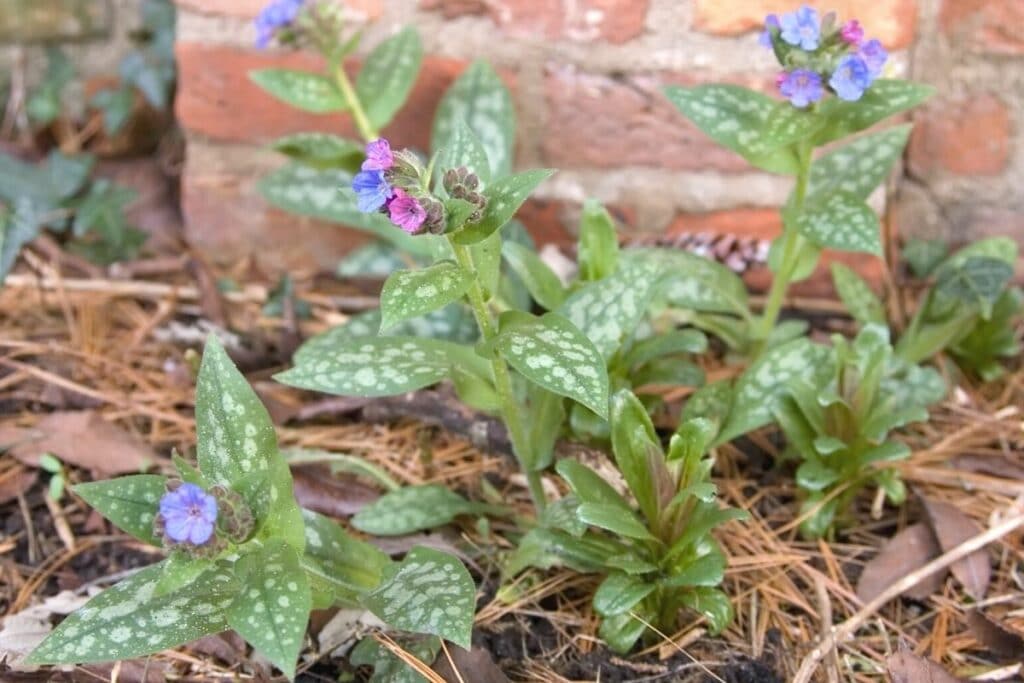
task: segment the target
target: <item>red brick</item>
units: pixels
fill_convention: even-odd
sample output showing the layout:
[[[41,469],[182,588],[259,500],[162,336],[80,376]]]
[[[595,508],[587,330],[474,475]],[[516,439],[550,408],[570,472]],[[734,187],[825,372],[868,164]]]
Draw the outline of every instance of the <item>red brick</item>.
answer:
[[[186,130],[222,141],[264,142],[286,134],[304,131],[330,132],[354,137],[356,132],[349,116],[312,114],[299,111],[273,98],[249,79],[249,71],[262,68],[289,68],[319,71],[323,66],[322,59],[306,53],[276,53],[191,43],[179,43],[177,49],[180,85],[176,101],[177,117]],[[408,101],[384,132],[398,145],[427,148],[433,113],[443,93],[464,67],[465,63],[447,58],[427,57]],[[346,64],[347,70],[354,73],[357,65]]]
[[[709,170],[735,172],[750,170],[750,166],[739,156],[715,143],[679,113],[660,91],[663,82],[695,83],[711,79],[711,74],[667,75],[662,78],[647,76],[630,76],[618,78],[580,72],[571,67],[551,66],[546,79],[548,117],[542,149],[546,164],[559,168],[619,168],[627,166],[647,166],[678,170]]]
[[[248,19],[254,18],[269,0],[174,0],[179,7],[207,14],[213,14]],[[369,19],[377,19],[382,13],[382,0],[345,0],[345,7],[353,13]]]
[[[492,3],[481,0],[420,0],[424,9],[440,11],[447,18],[471,14],[489,14],[492,20],[508,34],[519,37],[556,39],[563,38],[580,41],[602,40],[611,43],[623,43],[642,35],[650,0],[537,0],[498,0]]]
[[[740,208],[712,212],[679,214],[667,228],[667,235],[672,236],[691,233],[704,232],[735,235],[739,237],[752,237],[760,239],[771,239],[778,235],[782,228],[781,215],[777,209],[759,208]]]
[[[879,39],[890,48],[897,49],[909,46],[913,41],[917,20],[916,0],[875,0],[868,2],[861,0],[695,0],[694,27],[698,30],[718,35],[735,35],[762,28],[766,14],[792,11],[803,4],[809,4],[821,12],[836,11],[840,20],[858,18],[868,34]],[[1012,3],[1021,0],[1007,0]]]
[[[1020,0],[944,0],[940,13],[940,24],[944,32],[951,36],[962,39],[968,45],[981,52],[1016,55],[1024,54],[1024,3]]]
[[[932,104],[921,113],[913,132],[909,147],[909,159],[912,172],[925,178],[942,171],[964,175],[998,175],[1007,167],[1011,151],[1012,126],[1010,115],[1005,104],[993,94],[983,93],[956,100]]]

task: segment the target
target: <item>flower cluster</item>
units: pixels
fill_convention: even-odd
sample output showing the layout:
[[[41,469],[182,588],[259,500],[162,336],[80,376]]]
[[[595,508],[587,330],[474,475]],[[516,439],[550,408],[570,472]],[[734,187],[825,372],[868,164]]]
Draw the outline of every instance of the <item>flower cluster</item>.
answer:
[[[877,39],[866,40],[863,29],[857,20],[852,20],[839,27],[835,26],[835,16],[831,13],[822,18],[815,9],[805,5],[795,11],[778,16],[773,14],[766,18],[765,29],[761,36],[761,44],[772,49],[786,70],[779,77],[777,83],[780,93],[798,108],[804,108],[822,99],[827,89],[844,101],[858,101],[876,79],[880,77],[889,54]]]
[[[296,20],[305,3],[305,0],[273,0],[260,11],[254,22],[257,31],[256,46],[261,49],[266,48],[277,35],[291,28]]]
[[[393,152],[387,139],[379,139],[366,144],[366,158],[362,164],[360,172],[353,177],[352,186],[355,193],[359,210],[366,213],[381,212],[387,215],[393,224],[410,234],[419,234],[423,232],[440,233],[445,230],[445,211],[443,205],[429,193],[429,173],[423,169],[417,157],[409,151]]]

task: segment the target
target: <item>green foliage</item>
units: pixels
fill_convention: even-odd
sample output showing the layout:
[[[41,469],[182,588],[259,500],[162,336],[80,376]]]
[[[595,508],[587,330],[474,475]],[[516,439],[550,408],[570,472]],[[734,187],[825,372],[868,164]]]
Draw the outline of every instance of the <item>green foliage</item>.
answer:
[[[303,111],[321,114],[346,111],[349,106],[341,92],[330,78],[316,73],[287,69],[268,68],[249,72],[251,80],[277,99]]]
[[[367,666],[373,668],[373,672],[368,683],[423,683],[426,679],[374,638],[366,637],[355,646],[349,655],[349,663],[354,666]],[[441,639],[432,636],[428,637],[404,637],[397,639],[402,649],[428,665],[433,662],[441,648]]]
[[[836,334],[827,364],[828,371],[812,378],[796,378],[789,382],[784,395],[775,407],[775,416],[787,438],[790,448],[801,460],[795,479],[807,497],[800,514],[810,514],[800,528],[804,535],[813,539],[826,534],[861,489],[873,483],[883,487],[893,504],[903,503],[904,488],[887,464],[910,455],[909,447],[888,437],[890,431],[910,423],[927,420],[927,406],[941,399],[945,392],[944,382],[934,370],[911,365],[895,357],[885,326],[868,323],[851,344]]]
[[[1024,292],[1019,288],[1013,287],[1003,291],[993,305],[988,318],[982,318],[973,325],[968,333],[949,348],[950,354],[962,368],[974,374],[987,383],[996,380],[1006,372],[1000,361],[1018,356],[1021,352],[1021,345],[1015,333],[1016,326],[1024,313]]]
[[[595,200],[587,200],[584,204],[580,224],[580,233],[578,251],[579,277],[581,281],[595,281],[610,275],[615,271],[619,254],[618,239],[615,225],[608,211]]]
[[[74,79],[75,69],[63,51],[58,46],[47,46],[46,50],[47,64],[47,69],[42,81],[34,91],[29,95],[25,105],[26,112],[33,123],[42,126],[48,125],[57,119],[63,109],[62,96],[65,87]]]
[[[480,222],[468,224],[452,234],[452,239],[456,244],[471,245],[482,241],[500,229],[511,220],[515,213],[537,186],[554,172],[547,169],[537,169],[500,177],[492,181],[482,193],[487,198],[487,204]]]
[[[379,536],[399,536],[438,527],[450,522],[460,515],[475,513],[480,507],[441,485],[430,484],[400,488],[387,494],[358,512],[352,519],[353,526],[358,530]]]
[[[617,464],[640,508],[636,513],[628,501],[593,470],[573,460],[561,460],[556,468],[573,493],[550,507],[537,528],[528,533],[505,569],[512,574],[527,566],[548,567],[560,564],[606,576],[593,597],[594,610],[603,618],[599,634],[615,652],[626,653],[646,633],[648,623],[665,633],[674,631],[679,610],[688,608],[703,616],[714,633],[723,630],[733,618],[729,599],[717,588],[724,575],[726,557],[710,533],[717,525],[746,516],[741,510],[718,508],[715,487],[709,480],[713,460],[704,454],[712,434],[712,426],[702,419],[683,423],[665,453],[641,402],[628,391],[620,391],[612,399],[612,443]]]
[[[419,35],[413,27],[407,27],[398,33],[377,45],[366,58],[356,80],[355,91],[364,108],[371,125],[378,129],[388,124],[407,99],[418,74],[422,61],[423,50]]]
[[[433,312],[461,298],[467,291],[472,281],[472,274],[461,269],[459,265],[452,261],[445,260],[436,263],[429,267],[417,270],[399,270],[389,276],[383,287],[380,297],[380,307],[382,316],[381,330],[389,329],[397,323]]]
[[[160,545],[160,540],[155,536],[153,525],[157,503],[165,491],[167,478],[160,475],[143,474],[123,477],[111,480],[78,484],[73,488],[73,492],[115,525],[135,537],[152,545]]]
[[[831,270],[834,284],[839,297],[852,317],[859,323],[863,325],[874,323],[885,324],[886,320],[883,304],[877,297],[866,282],[862,279],[850,268],[840,263],[832,263]]]
[[[363,145],[351,140],[330,134],[309,132],[289,135],[278,139],[271,145],[274,150],[304,165],[323,170],[333,168],[340,168],[352,173],[357,171],[364,155]]]

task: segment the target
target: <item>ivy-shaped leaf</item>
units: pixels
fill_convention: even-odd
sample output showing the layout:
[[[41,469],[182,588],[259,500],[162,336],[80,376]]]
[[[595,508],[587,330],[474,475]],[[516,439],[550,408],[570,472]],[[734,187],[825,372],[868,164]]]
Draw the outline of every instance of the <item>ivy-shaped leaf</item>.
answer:
[[[364,156],[364,146],[352,140],[325,133],[315,132],[300,132],[277,139],[271,146],[276,151],[307,166],[319,169],[340,168],[350,171],[357,170]]]
[[[661,263],[655,260],[637,259],[622,263],[615,273],[601,280],[587,283],[567,298],[558,311],[584,333],[605,358],[609,358],[619,349],[626,338],[634,333],[660,289],[665,268]]]
[[[422,388],[438,382],[448,374],[452,355],[460,346],[443,341],[410,337],[341,338],[336,346],[318,345],[315,351],[309,351],[302,356],[298,365],[274,376],[276,380],[290,386],[344,396],[391,396]]]
[[[282,101],[301,110],[319,114],[342,112],[348,108],[344,97],[332,81],[323,75],[301,71],[284,69],[262,69],[249,72],[250,79],[270,94]]]
[[[603,417],[607,417],[609,384],[605,362],[597,348],[582,332],[563,316],[553,313],[538,317],[515,311],[508,311],[501,316],[500,330],[495,342],[495,348],[514,368],[529,380],[552,392],[573,399]]]
[[[435,311],[461,298],[472,283],[472,276],[452,261],[442,261],[429,267],[415,270],[401,270],[394,273],[385,282],[380,295],[380,306],[382,314],[381,330],[389,329],[399,322]]]
[[[832,263],[831,270],[834,284],[839,297],[852,317],[862,324],[879,323],[883,324],[887,321],[882,303],[874,293],[866,282],[850,268],[840,263]]]
[[[296,663],[302,645],[311,608],[310,588],[305,574],[302,570],[295,549],[282,542],[271,541],[257,551],[243,556],[235,565],[235,574],[242,579],[242,586],[227,613],[228,624],[280,669],[290,679],[294,678]]]
[[[333,520],[308,510],[302,510],[305,539],[305,552],[300,559],[300,563],[309,580],[315,608],[326,608],[340,603],[357,604],[360,597],[379,585],[383,569],[392,561],[382,552],[374,546],[349,534]]]
[[[454,243],[464,245],[470,245],[482,241],[500,229],[511,220],[516,212],[536,187],[554,172],[549,169],[535,169],[516,174],[501,177],[493,181],[483,193],[487,199],[484,215],[479,222],[467,225],[450,236]]]
[[[2,283],[10,269],[14,264],[22,247],[37,237],[41,229],[41,222],[44,212],[30,200],[25,198],[15,199],[13,211],[0,203],[0,285]]]
[[[483,60],[475,62],[455,81],[442,98],[435,114],[432,131],[431,148],[434,153],[451,148],[452,137],[460,123],[464,123],[473,131],[483,147],[490,164],[490,177],[498,177],[508,174],[511,170],[516,127],[516,117],[511,95],[492,67]]]
[[[812,164],[807,201],[813,202],[838,192],[865,200],[888,176],[894,163],[901,157],[912,126],[908,124],[865,135],[823,156]]]
[[[407,99],[421,66],[423,54],[422,44],[418,32],[412,27],[406,27],[400,32],[377,45],[366,58],[358,74],[355,85],[356,93],[364,108],[367,117],[374,128],[381,128],[389,122]]]
[[[844,251],[863,252],[881,256],[882,249],[879,220],[873,210],[859,197],[842,193],[835,193],[824,198],[818,203],[808,206],[793,219],[793,226],[816,245]]]
[[[564,287],[558,277],[541,259],[533,249],[512,241],[505,241],[502,245],[502,255],[506,262],[515,274],[520,278],[535,301],[547,310],[555,310],[561,305],[566,295]]]
[[[162,543],[154,534],[154,518],[158,510],[159,501],[165,492],[166,477],[159,475],[144,475],[122,477],[101,481],[83,483],[75,486],[72,490],[87,503],[115,525],[133,536],[149,544],[158,546]]]
[[[770,350],[748,368],[736,382],[728,421],[713,443],[720,444],[771,422],[773,407],[778,397],[782,395],[790,381],[797,377],[812,378],[818,372],[830,373],[829,349],[812,343],[807,338],[801,338]]]
[[[33,664],[84,663],[110,661],[144,656],[183,644],[228,629],[225,612],[237,596],[238,585],[231,575],[223,571],[211,571],[180,590],[158,597],[156,592],[163,570],[163,562],[144,569],[94,597],[86,605],[70,615],[32,652],[27,661]]]
[[[352,519],[352,525],[360,531],[379,536],[398,536],[442,526],[450,522],[457,516],[472,513],[476,508],[474,504],[442,485],[429,484],[401,488],[383,496],[358,512]]]
[[[475,586],[468,572],[458,559],[451,555],[418,545],[410,551],[400,563],[389,566],[385,571],[381,585],[364,599],[364,606],[390,626],[412,632],[436,635],[469,650],[475,605]]]

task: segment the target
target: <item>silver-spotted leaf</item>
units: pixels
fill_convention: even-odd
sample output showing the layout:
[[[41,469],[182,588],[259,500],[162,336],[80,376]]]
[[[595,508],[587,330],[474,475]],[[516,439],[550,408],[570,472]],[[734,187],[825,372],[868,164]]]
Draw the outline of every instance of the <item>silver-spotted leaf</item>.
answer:
[[[454,125],[448,138],[446,146],[441,150],[442,156],[438,166],[443,170],[463,167],[478,177],[480,183],[479,188],[485,187],[491,176],[491,167],[486,150],[476,133],[465,121],[457,121]]]
[[[352,140],[329,134],[317,132],[300,132],[277,139],[271,146],[274,150],[305,165],[317,168],[345,168],[350,170],[357,169],[364,156],[364,146]]]
[[[380,304],[382,316],[381,330],[389,329],[399,322],[424,315],[437,310],[461,298],[472,283],[472,275],[451,261],[442,261],[426,268],[411,270],[399,270],[392,274],[385,282],[380,295]]]
[[[344,97],[333,82],[323,75],[301,71],[285,69],[263,69],[250,72],[249,76],[254,82],[270,94],[288,104],[304,111],[323,114],[345,111],[348,107]]]
[[[367,683],[424,683],[427,679],[373,637],[367,636],[361,640],[349,654],[348,661],[353,666],[365,666],[374,669]],[[429,666],[434,661],[441,646],[441,641],[432,635],[428,637],[404,638],[398,639],[402,650]]]
[[[549,169],[535,169],[495,179],[483,192],[488,201],[480,222],[469,224],[450,236],[456,244],[469,245],[482,241],[500,229],[513,218],[516,212],[536,187],[549,177],[554,172]]]
[[[603,417],[608,417],[609,380],[604,359],[593,343],[579,329],[563,316],[553,313],[538,317],[515,311],[509,311],[502,315],[500,330],[495,343],[496,349],[514,368],[529,380],[552,392],[573,399]]]
[[[908,124],[865,135],[823,156],[812,164],[808,193],[809,201],[838,192],[865,199],[887,178],[894,164],[901,156],[912,127]]]
[[[333,520],[308,510],[302,510],[305,538],[305,552],[300,559],[300,563],[309,580],[315,608],[325,608],[341,603],[356,605],[360,597],[379,585],[383,569],[391,563],[390,559],[376,547],[349,534]]]
[[[850,315],[861,324],[879,323],[884,324],[886,320],[885,311],[882,303],[867,284],[855,271],[840,263],[832,263],[831,268],[833,280],[837,293]]]
[[[819,202],[808,206],[794,218],[793,226],[816,245],[843,251],[862,252],[881,256],[882,249],[879,220],[873,210],[858,196],[841,193],[829,194]]]
[[[667,302],[676,307],[711,313],[729,313],[741,316],[746,315],[749,308],[747,290],[741,278],[724,266],[709,259],[677,249],[640,248],[623,251],[623,260],[631,263],[641,261],[655,261],[663,266],[664,292]]]
[[[161,541],[154,535],[154,518],[158,510],[159,500],[165,492],[166,477],[159,475],[133,475],[108,480],[83,483],[75,486],[73,491],[92,507],[119,528],[147,543],[154,545],[161,545]]]
[[[466,649],[470,648],[470,640],[475,608],[475,587],[469,573],[456,557],[434,549],[418,546],[410,551],[401,562],[385,568],[383,581],[378,588],[364,598],[364,606],[392,627],[417,633],[432,634],[450,641]]]
[[[838,98],[831,98],[824,103],[820,111],[827,124],[815,136],[815,145],[820,146],[826,143],[866,129],[878,122],[895,114],[912,108],[928,99],[935,92],[933,87],[908,81],[892,79],[880,79],[873,82],[862,98],[856,101],[845,101]]]
[[[475,509],[472,503],[442,485],[429,484],[401,488],[385,495],[361,510],[352,519],[353,526],[363,532],[380,536],[397,536],[438,527],[450,522],[459,515],[470,513]]]
[[[401,107],[409,95],[422,63],[423,47],[418,33],[413,27],[406,27],[400,32],[377,45],[367,56],[356,79],[355,90],[372,127],[381,128],[387,124]]]

